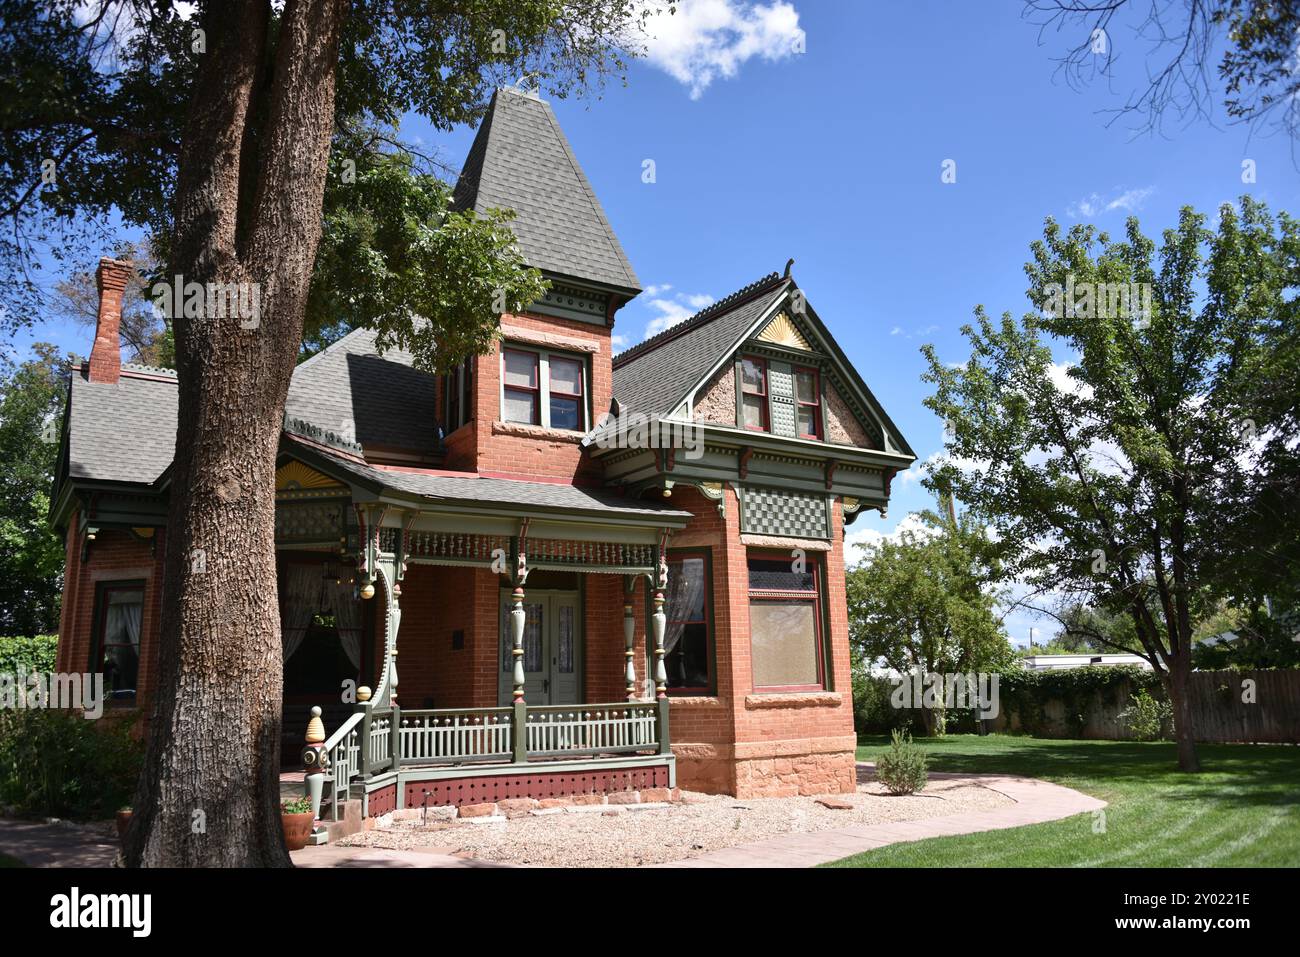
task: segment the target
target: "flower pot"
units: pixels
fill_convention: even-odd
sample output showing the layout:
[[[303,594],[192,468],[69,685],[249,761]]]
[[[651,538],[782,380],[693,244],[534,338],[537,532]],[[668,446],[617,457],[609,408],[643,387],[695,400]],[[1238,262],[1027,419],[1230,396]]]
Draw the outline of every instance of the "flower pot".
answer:
[[[119,842],[124,845],[126,835],[133,813],[130,809],[118,810],[115,817],[117,833],[119,838]]]
[[[293,814],[282,813],[281,817],[286,847],[289,851],[299,850],[305,847],[311,833],[314,821],[314,815],[310,812]]]

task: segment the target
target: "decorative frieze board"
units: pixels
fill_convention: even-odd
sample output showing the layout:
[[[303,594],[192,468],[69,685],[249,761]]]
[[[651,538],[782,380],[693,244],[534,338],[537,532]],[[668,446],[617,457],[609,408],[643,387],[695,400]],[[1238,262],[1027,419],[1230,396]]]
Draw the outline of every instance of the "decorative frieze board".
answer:
[[[609,294],[553,281],[549,289],[541,299],[531,304],[524,312],[578,320],[606,325],[610,300]]]
[[[805,539],[828,540],[832,538],[830,500],[825,493],[812,493],[773,488],[764,488],[737,484],[736,488],[740,504],[740,529],[742,533]]]
[[[353,438],[322,427],[302,419],[290,416],[286,412],[283,425],[284,431],[322,445],[341,450],[358,457],[364,457],[363,447]]]

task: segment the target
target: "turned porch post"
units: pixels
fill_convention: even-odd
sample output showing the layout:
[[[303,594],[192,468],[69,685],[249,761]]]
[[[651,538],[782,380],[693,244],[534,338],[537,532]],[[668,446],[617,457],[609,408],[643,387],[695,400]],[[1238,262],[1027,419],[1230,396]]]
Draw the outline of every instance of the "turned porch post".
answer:
[[[658,559],[654,587],[654,611],[652,616],[652,629],[654,641],[656,698],[666,699],[667,679],[664,659],[665,647],[666,618],[664,607],[666,601],[665,594],[668,583],[668,573],[667,548],[668,534],[665,530],[660,536],[658,550]]]
[[[512,593],[511,623],[513,667],[513,700],[517,703],[524,701],[525,693],[524,651],[523,645],[526,615],[524,607],[525,592],[522,583],[516,585]]]
[[[634,645],[635,629],[633,600],[636,580],[634,576],[625,576],[624,618],[626,697],[629,702],[637,698],[635,658]]]

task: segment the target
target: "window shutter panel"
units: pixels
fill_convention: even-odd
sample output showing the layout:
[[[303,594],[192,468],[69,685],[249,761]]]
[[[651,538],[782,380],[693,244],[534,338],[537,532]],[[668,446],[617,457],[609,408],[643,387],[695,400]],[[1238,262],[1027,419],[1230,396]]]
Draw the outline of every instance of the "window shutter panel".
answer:
[[[772,361],[769,365],[768,384],[770,398],[771,430],[774,435],[797,437],[797,425],[794,390],[794,379],[791,364],[784,362]]]

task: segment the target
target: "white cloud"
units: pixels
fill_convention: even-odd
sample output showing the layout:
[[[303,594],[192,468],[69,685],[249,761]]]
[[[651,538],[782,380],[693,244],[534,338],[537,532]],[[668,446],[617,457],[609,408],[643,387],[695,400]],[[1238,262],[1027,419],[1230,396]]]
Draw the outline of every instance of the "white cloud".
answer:
[[[691,99],[698,99],[717,78],[733,78],[743,64],[754,57],[770,62],[784,60],[805,49],[805,33],[799,26],[799,14],[791,3],[777,0],[769,4],[746,2],[742,0],[679,0],[675,14],[669,14],[662,3],[655,4],[659,12],[649,19],[645,44],[647,60],[689,88]]]
[[[846,531],[843,547],[847,564],[855,564],[863,559],[863,549],[857,546],[876,546],[885,541],[898,542],[906,531],[923,536],[937,535],[936,530],[924,524],[918,512],[911,512],[902,518],[891,532],[884,532],[865,524],[873,517],[873,513],[863,513]]]
[[[643,294],[649,297],[656,296],[668,292],[673,288],[671,284],[653,284],[648,286],[643,289]]]
[[[628,337],[620,334],[615,334],[611,336],[611,348],[616,353],[627,348],[629,344]]]
[[[1074,218],[1092,218],[1102,214],[1119,210],[1130,212],[1140,209],[1147,198],[1155,191],[1154,186],[1113,191],[1109,198],[1095,192],[1084,198],[1067,206],[1067,213]]]
[[[644,337],[649,338],[689,318],[697,312],[716,301],[712,296],[705,294],[688,294],[678,293],[673,297],[657,297],[651,299],[645,304],[657,314],[648,322]],[[671,289],[671,286],[665,286],[653,287],[662,290]]]

